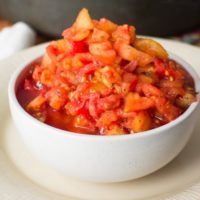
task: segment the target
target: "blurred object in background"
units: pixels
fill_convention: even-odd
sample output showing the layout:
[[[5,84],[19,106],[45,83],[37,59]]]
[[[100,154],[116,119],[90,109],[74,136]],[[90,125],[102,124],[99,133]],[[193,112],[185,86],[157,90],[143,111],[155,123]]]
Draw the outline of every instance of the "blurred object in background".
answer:
[[[0,31],[7,27],[11,26],[12,24],[10,21],[4,20],[0,18]]]
[[[3,21],[0,21],[1,28],[0,35],[0,59],[6,58],[7,57],[21,50],[29,47],[34,45],[36,36],[35,32],[30,26],[25,23],[21,22],[19,22],[11,26],[9,25],[12,25],[8,22],[9,23],[3,23]]]
[[[72,22],[75,18],[79,10],[83,7],[87,7],[90,11],[93,17],[96,18],[106,17],[117,23],[127,23],[135,25],[137,28],[137,33],[139,34],[157,36],[167,36],[185,32],[200,27],[200,0],[147,0],[80,0],[0,0],[0,16],[5,18],[14,22],[19,21],[25,21],[41,33],[54,37],[59,37],[61,32],[67,27],[71,25]]]
[[[200,29],[198,30],[190,33],[186,33],[178,36],[172,37],[169,39],[173,39],[181,41],[187,43],[198,46],[200,47]]]
[[[43,43],[51,40],[53,38],[50,38],[42,34],[37,33],[35,40],[35,44],[34,42],[35,45]],[[0,31],[1,31],[5,28],[9,27],[13,25],[14,24],[10,22],[12,21],[8,21],[0,18]]]

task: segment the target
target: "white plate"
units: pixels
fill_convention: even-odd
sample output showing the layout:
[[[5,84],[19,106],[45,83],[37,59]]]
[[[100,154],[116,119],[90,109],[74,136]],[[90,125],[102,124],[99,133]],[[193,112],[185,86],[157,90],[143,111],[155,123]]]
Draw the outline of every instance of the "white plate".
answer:
[[[21,140],[14,126],[9,113],[7,95],[7,87],[10,75],[20,64],[40,55],[44,52],[45,45],[40,45],[24,51],[13,56],[3,61],[0,61],[0,134],[1,139],[0,148],[0,200],[73,200],[72,196],[80,199],[101,200],[121,200],[148,199],[187,200],[195,200],[200,199],[200,137],[199,131],[200,129],[200,123],[198,123],[190,141],[181,154],[173,161],[168,165],[155,173],[137,180],[123,183],[111,184],[95,184],[83,182],[76,180],[63,177],[52,169],[36,160],[27,150]],[[164,46],[168,50],[182,57],[193,66],[200,75],[200,49],[192,46],[176,42],[166,40],[158,39]]]

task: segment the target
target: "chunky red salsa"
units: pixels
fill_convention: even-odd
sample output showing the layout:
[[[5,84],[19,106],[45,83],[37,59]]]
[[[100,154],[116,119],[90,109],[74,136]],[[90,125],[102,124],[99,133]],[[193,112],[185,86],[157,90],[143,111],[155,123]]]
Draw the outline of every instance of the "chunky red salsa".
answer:
[[[166,50],[158,43],[151,39],[135,37],[135,27],[127,25],[118,25],[104,18],[98,20],[92,20],[87,10],[82,8],[74,24],[63,32],[63,39],[51,42],[46,49],[45,55],[31,65],[29,71],[19,85],[17,92],[17,97],[20,103],[26,111],[39,120],[45,123],[58,128],[75,132],[89,134],[114,135],[136,133],[152,129],[163,125],[175,119],[185,111],[196,98],[193,80],[191,76],[177,63],[173,60],[169,59]]]

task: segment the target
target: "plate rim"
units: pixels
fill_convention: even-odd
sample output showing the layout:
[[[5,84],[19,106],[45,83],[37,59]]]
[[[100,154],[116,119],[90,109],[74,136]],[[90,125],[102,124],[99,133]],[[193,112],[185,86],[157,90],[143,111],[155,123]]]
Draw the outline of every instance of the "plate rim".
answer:
[[[182,200],[181,198],[185,197],[186,193],[188,195],[194,196],[194,200],[196,197],[200,198],[200,179],[197,183],[193,184],[189,187],[184,189],[180,189],[180,191],[172,191],[172,194],[170,191],[170,194],[162,194],[167,197],[165,197],[161,198],[167,200],[178,199]],[[18,56],[22,56],[22,55],[32,51],[40,50],[44,50],[46,45],[48,45],[49,42],[45,42],[47,43],[40,44],[24,50],[19,52],[0,61],[0,70],[2,67],[4,62],[6,62],[9,60],[13,59]],[[183,43],[179,41],[175,41],[168,39],[157,38],[153,37],[155,39],[162,43],[168,42],[171,43],[179,45],[185,48],[190,47],[188,48],[193,48],[196,52],[196,50],[200,52],[200,48],[187,44]],[[150,36],[146,36],[144,37],[148,37]],[[162,195],[160,197],[159,198],[158,196],[159,200]],[[41,187],[40,185],[39,187]]]

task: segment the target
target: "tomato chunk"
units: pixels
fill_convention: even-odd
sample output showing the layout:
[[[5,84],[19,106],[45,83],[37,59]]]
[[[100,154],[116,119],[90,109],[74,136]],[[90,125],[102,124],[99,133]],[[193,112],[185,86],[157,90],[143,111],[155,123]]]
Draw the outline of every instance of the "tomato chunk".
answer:
[[[140,113],[139,111],[133,119],[131,119],[131,129],[133,132],[134,133],[145,131],[150,129],[151,127],[152,120],[151,119],[150,114],[149,116],[148,112],[144,111],[140,111]]]
[[[46,98],[44,98],[44,97],[40,95],[38,96],[29,103],[26,108],[28,111],[36,111],[40,110],[41,106],[46,102]]]
[[[115,61],[116,56],[116,52],[112,49],[112,47],[111,43],[107,41],[108,42],[95,43],[91,43],[89,46],[89,50],[90,52],[96,59],[105,64],[113,64]]]
[[[167,59],[168,57],[168,55],[166,51],[159,43],[154,40],[145,38],[137,38],[134,43],[134,46],[138,49],[154,57],[156,57],[162,59]]]
[[[93,43],[98,42],[104,42],[108,40],[110,36],[109,35],[108,33],[99,29],[96,28],[95,27],[91,37],[90,42],[95,42]]]
[[[97,124],[98,127],[106,127],[111,124],[111,123],[116,121],[118,120],[118,116],[116,112],[114,111],[107,111],[103,113],[102,113],[101,117],[98,119]]]
[[[48,101],[49,101],[49,105],[54,109],[56,110],[60,110],[62,106],[64,106],[67,100],[67,95],[66,91],[62,88],[56,88],[49,90],[46,94],[45,96]]]
[[[79,115],[75,117],[73,123],[74,127],[79,128],[85,129],[85,131],[89,130],[88,133],[91,131],[95,131],[96,127],[94,126],[93,122],[89,120],[85,117],[83,115]]]
[[[121,99],[120,95],[114,94],[112,94],[108,96],[103,98],[99,99],[97,106],[98,107],[102,110],[111,110],[116,108],[120,105],[120,101]]]
[[[127,134],[127,132],[124,128],[119,125],[115,123],[114,123],[110,125],[109,124],[108,128],[103,131],[103,135],[118,135]]]
[[[135,37],[135,28],[131,26],[129,26],[126,24],[127,25],[118,26],[116,30],[112,33],[112,37],[114,41],[119,41],[123,43],[128,44],[132,43]]]
[[[126,97],[125,99],[124,112],[130,112],[144,110],[148,109],[154,106],[154,101],[152,99],[145,97],[138,96],[140,95],[136,93],[129,93]]]
[[[161,90],[160,90],[154,86],[150,84],[142,84],[142,90],[146,97],[147,96],[148,97],[153,96],[157,96],[161,97],[164,96],[164,95]]]
[[[83,8],[79,13],[77,17],[74,26],[75,24],[76,29],[84,29],[89,30],[93,29],[94,25],[87,9]]]
[[[122,43],[119,46],[119,48],[117,50],[120,56],[124,59],[130,61],[137,61],[139,66],[144,66],[152,62],[153,60],[153,58],[149,55],[140,51],[139,51],[133,47],[129,45]]]
[[[181,110],[177,107],[170,103],[170,102],[163,98],[155,98],[155,105],[159,113],[164,117],[167,122],[169,122],[173,120],[178,117],[181,113]]]
[[[108,33],[108,34],[112,34],[112,32],[116,30],[117,26],[116,24],[107,19],[103,18],[102,17],[99,21],[95,20],[93,20],[94,25],[95,27]]]

